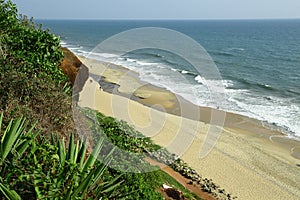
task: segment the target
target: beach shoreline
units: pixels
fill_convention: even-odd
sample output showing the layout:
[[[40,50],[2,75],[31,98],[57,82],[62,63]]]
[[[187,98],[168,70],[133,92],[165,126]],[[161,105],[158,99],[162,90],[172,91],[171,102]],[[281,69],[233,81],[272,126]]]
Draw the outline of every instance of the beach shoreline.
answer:
[[[199,159],[199,150],[205,140],[211,126],[211,118],[212,112],[224,112],[211,108],[201,107],[194,105],[166,90],[146,83],[138,79],[137,74],[121,66],[109,65],[99,61],[79,57],[89,69],[91,75],[97,75],[86,82],[85,90],[80,95],[81,106],[95,109],[106,115],[128,121],[144,134],[151,137],[155,143],[167,148],[170,152],[180,154],[181,158],[204,177],[212,178],[216,183],[241,199],[296,199],[300,197],[300,190],[297,184],[300,180],[297,176],[299,169],[297,165],[300,161],[300,142],[287,137],[280,132],[267,129],[260,121],[236,114],[227,112],[223,128],[220,124],[216,124],[221,132],[213,149],[203,158]],[[200,114],[190,116],[187,109],[198,110]],[[182,136],[186,137],[186,141],[178,141]],[[99,86],[97,78],[102,78]],[[161,120],[165,123],[160,124]]]

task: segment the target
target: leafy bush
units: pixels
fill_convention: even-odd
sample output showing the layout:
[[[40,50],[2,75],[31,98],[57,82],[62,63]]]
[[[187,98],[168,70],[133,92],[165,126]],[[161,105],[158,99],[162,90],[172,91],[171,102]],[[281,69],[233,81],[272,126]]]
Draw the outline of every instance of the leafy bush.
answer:
[[[65,83],[67,80],[66,76],[62,73],[61,69],[57,67],[63,57],[62,52],[59,51],[60,43],[60,39],[51,34],[47,31],[42,29],[41,26],[36,27],[32,19],[28,20],[26,16],[18,18],[17,7],[10,0],[6,1],[0,1],[1,8],[0,6],[0,24],[1,46],[6,47],[2,51],[2,56],[4,59],[8,55],[20,59],[27,64],[25,66],[17,65],[19,71],[24,73],[29,76],[49,77],[51,80]]]
[[[160,149],[160,146],[154,144],[149,137],[146,137],[139,132],[135,130],[132,126],[128,125],[128,123],[124,121],[118,121],[115,119],[111,117],[107,117],[102,114],[103,113],[97,112],[97,118],[100,126],[104,132],[109,138],[113,144],[124,150],[131,152],[139,153],[144,152],[144,150],[150,151],[154,151]]]

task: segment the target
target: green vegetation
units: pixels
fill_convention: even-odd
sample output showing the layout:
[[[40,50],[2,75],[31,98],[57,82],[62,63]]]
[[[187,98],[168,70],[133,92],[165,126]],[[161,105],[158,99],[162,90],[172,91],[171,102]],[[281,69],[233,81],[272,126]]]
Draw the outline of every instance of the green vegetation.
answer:
[[[9,119],[25,115],[32,124],[38,120],[39,122],[36,127],[46,133],[57,132],[61,134],[72,131],[73,124],[71,108],[71,96],[62,86],[66,88],[70,85],[67,81],[67,78],[57,66],[61,60],[63,55],[58,49],[60,45],[60,40],[52,34],[34,25],[33,20],[28,20],[23,16],[18,18],[16,5],[9,1],[0,0],[0,66],[0,110],[5,112],[4,124],[7,124]]]
[[[123,181],[119,180],[122,175],[103,183],[101,179],[107,167],[99,162],[95,156],[100,151],[101,143],[97,144],[93,152],[86,156],[86,145],[78,141],[75,145],[73,134],[71,136],[68,150],[65,146],[64,139],[60,139],[52,137],[51,143],[45,138],[40,137],[40,143],[37,139],[39,131],[33,131],[34,125],[26,132],[27,123],[23,117],[11,121],[3,133],[0,145],[0,171],[1,175],[0,180],[0,190],[7,199],[86,199],[113,198],[121,194],[114,191]],[[3,112],[0,117],[0,125],[1,127],[3,117]],[[107,159],[110,159],[108,154]]]
[[[149,138],[142,138],[140,133],[136,131],[125,122],[119,122],[112,118],[97,114],[101,129],[94,145],[94,150],[90,152],[85,142],[81,142],[73,135],[75,128],[72,116],[72,101],[68,79],[57,66],[61,61],[64,55],[59,51],[60,39],[42,28],[35,25],[32,19],[28,20],[26,16],[18,16],[16,5],[9,1],[0,0],[0,120],[0,199],[135,199],[163,199],[159,190],[163,183],[175,186],[185,193],[188,198],[193,198],[186,190],[171,177],[160,170],[153,171],[148,173],[122,173],[103,164],[109,162],[112,166],[117,164],[120,169],[128,169],[132,162],[138,162],[143,169],[133,169],[140,172],[146,169],[155,169],[150,164],[144,161],[144,156],[129,157],[120,159],[129,161],[120,165],[114,149],[105,145],[103,138],[106,138],[121,149],[139,154],[145,151],[159,150],[159,146],[153,144]],[[106,155],[101,157],[102,163],[94,155]]]
[[[1,1],[0,15],[1,23],[0,21],[1,47],[1,53],[4,58],[10,57],[22,62],[24,65],[15,66],[14,68],[18,68],[18,71],[23,72],[29,77],[38,77],[43,78],[47,77],[56,82],[66,82],[67,78],[57,66],[60,62],[63,56],[59,50],[60,44],[60,39],[47,31],[43,30],[41,25],[36,27],[32,18],[29,21],[26,16],[18,17],[17,7],[10,1],[5,1]]]
[[[153,144],[150,138],[146,137],[129,125],[124,121],[118,121],[111,117],[107,117],[102,114],[103,113],[97,112],[97,118],[100,126],[104,132],[110,139],[115,145],[125,150],[132,152],[142,152],[146,149],[149,151],[154,151],[160,149],[160,146]]]
[[[68,148],[65,145],[64,138],[60,140],[58,136],[48,139],[39,135],[40,131],[33,131],[35,124],[26,132],[27,121],[22,117],[15,120],[11,120],[5,131],[0,132],[2,136],[0,145],[1,151],[0,174],[0,190],[5,197],[9,199],[98,199],[101,197],[105,199],[163,199],[158,189],[164,183],[175,186],[186,193],[186,197],[193,198],[186,190],[171,177],[165,173],[159,170],[147,173],[136,174],[128,173],[124,174],[106,167],[93,156],[98,154],[104,146],[101,140],[90,154],[86,158],[86,144],[79,141],[75,143],[73,133],[70,138]],[[113,150],[105,157],[108,162],[113,158]],[[0,117],[0,127],[2,124],[3,112]],[[145,167],[151,167],[147,162],[143,162]],[[119,122],[112,120],[116,127]],[[123,122],[122,125],[131,128]],[[105,118],[110,120],[113,118]]]

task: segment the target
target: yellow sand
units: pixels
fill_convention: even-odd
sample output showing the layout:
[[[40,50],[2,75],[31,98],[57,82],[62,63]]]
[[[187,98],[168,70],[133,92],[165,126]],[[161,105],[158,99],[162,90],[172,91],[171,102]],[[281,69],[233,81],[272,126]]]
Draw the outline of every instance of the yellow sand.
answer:
[[[211,178],[217,184],[240,199],[279,199],[300,199],[300,167],[295,166],[300,160],[292,157],[290,151],[282,145],[278,145],[275,139],[283,136],[272,133],[274,140],[270,140],[267,134],[260,134],[255,130],[262,130],[262,127],[253,127],[253,125],[235,126],[235,124],[242,123],[239,116],[231,114],[227,117],[232,126],[224,127],[214,127],[221,130],[221,135],[212,151],[205,157],[200,160],[199,155],[204,140],[211,125],[205,123],[184,118],[153,109],[140,103],[118,95],[113,95],[99,89],[99,85],[94,81],[87,81],[85,86],[80,96],[80,106],[85,107],[89,107],[100,111],[106,115],[125,120],[134,126],[145,135],[151,137],[155,143],[168,148],[168,150],[177,154],[203,177]],[[113,68],[105,71],[106,80],[121,85],[120,88],[140,88],[139,84],[144,85],[135,76],[127,76],[129,81],[118,81],[118,77],[123,77],[127,72],[122,68]],[[172,100],[172,96],[167,90],[164,94],[160,90],[158,95],[152,88],[143,87],[140,91],[136,89],[136,95],[145,99],[149,99],[153,94],[156,100],[159,96],[162,102],[167,103],[161,106],[163,111],[164,107],[171,106]],[[95,69],[101,68],[101,64],[90,60],[84,60],[85,64],[89,67],[93,66],[90,72],[97,73]],[[124,91],[131,93],[132,90],[121,89]],[[300,145],[300,144],[294,141],[293,145]],[[288,147],[291,143],[287,141]],[[153,101],[154,105],[157,101]],[[103,70],[101,74],[103,77]]]

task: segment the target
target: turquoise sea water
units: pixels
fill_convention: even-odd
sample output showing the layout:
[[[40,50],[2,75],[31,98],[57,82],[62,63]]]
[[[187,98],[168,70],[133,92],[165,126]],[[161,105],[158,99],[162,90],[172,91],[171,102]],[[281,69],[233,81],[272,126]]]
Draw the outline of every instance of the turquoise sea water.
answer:
[[[203,46],[215,62],[222,76],[226,94],[226,101],[221,105],[214,105],[209,96],[205,82],[205,78],[191,69],[186,62],[171,54],[155,50],[143,50],[129,53],[117,59],[111,55],[94,53],[89,55],[97,59],[114,62],[123,66],[139,72],[142,79],[157,85],[165,87],[193,102],[203,106],[219,107],[224,110],[245,115],[276,125],[272,128],[277,128],[291,136],[300,137],[300,20],[238,20],[182,21],[86,21],[42,20],[41,22],[54,33],[61,36],[62,44],[78,54],[87,55],[101,42],[113,35],[133,28],[148,27],[163,27],[181,32],[192,38]],[[179,72],[191,80],[188,84],[180,82],[169,74],[173,71]],[[196,92],[191,94],[191,89]]]

